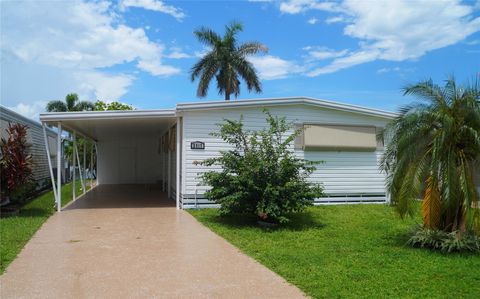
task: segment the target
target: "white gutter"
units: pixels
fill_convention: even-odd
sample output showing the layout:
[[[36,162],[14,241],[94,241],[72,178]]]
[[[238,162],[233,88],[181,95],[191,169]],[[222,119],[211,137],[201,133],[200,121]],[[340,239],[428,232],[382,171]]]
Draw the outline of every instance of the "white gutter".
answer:
[[[163,110],[145,110],[123,111],[95,111],[73,112],[58,112],[44,113],[40,114],[40,120],[43,122],[66,121],[67,120],[102,120],[117,119],[140,118],[170,117],[176,117],[176,109],[165,109]]]

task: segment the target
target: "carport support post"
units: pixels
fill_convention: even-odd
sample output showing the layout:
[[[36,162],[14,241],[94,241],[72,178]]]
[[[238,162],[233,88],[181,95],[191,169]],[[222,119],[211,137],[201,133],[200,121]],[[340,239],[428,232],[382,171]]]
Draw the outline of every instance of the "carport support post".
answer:
[[[50,151],[50,146],[47,135],[46,131],[46,127],[45,123],[42,123],[43,132],[44,136],[44,142],[45,144],[47,157],[49,169],[51,180],[52,187],[55,199],[56,202],[57,200],[57,192],[55,184],[54,174],[53,171],[51,158]]]
[[[61,170],[62,166],[61,160],[62,162],[61,151],[62,142],[61,141],[62,127],[60,122],[58,122],[57,125],[58,130],[57,141],[57,211],[60,212],[61,210]]]
[[[168,135],[168,140],[167,138],[168,143],[167,156],[168,156],[167,163],[167,193],[169,200],[171,197],[171,187],[170,189],[171,183],[171,154],[172,152],[170,148],[171,130],[169,128]]]
[[[74,202],[76,199],[76,133],[74,130],[73,135],[73,172],[72,191],[72,196]]]
[[[83,171],[84,169],[83,176],[83,186],[84,186],[83,190],[83,194],[87,193],[86,192],[86,144],[87,140],[85,138],[83,145]]]
[[[181,118],[179,117],[177,118],[176,135],[176,208],[179,209],[180,207],[180,190],[181,164],[180,166],[181,160],[181,155],[180,157],[181,149],[181,128],[182,130],[181,122]]]
[[[91,143],[90,161],[90,189],[94,188],[93,187],[93,149],[94,145],[95,144]]]

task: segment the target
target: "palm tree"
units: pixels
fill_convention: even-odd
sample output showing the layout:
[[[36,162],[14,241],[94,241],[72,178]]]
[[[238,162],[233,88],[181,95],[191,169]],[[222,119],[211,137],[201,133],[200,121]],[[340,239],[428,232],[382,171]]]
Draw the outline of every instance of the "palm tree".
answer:
[[[417,96],[421,101],[404,107],[400,110],[400,114],[384,131],[388,143],[380,167],[387,172],[387,184],[393,203],[402,217],[414,213],[415,201],[419,196],[423,196],[422,208],[423,224],[425,228],[447,231],[478,231],[480,227],[480,197],[473,179],[480,168],[480,97],[479,78],[472,84],[464,88],[456,84],[455,79],[450,77],[443,88],[434,84],[430,80],[406,86],[403,94]]]
[[[83,111],[91,111],[95,109],[94,103],[87,101],[78,101],[78,97],[76,93],[72,93],[67,95],[65,98],[65,102],[57,100],[52,101],[48,102],[46,108],[47,112],[62,112]]]
[[[47,103],[46,108],[46,112],[63,112],[86,111],[92,111],[96,109],[94,103],[87,101],[78,101],[78,95],[74,93],[70,93],[65,98],[65,102],[57,100],[51,101]],[[63,144],[63,148],[64,154],[68,161],[73,160],[73,145],[70,141]],[[64,167],[62,170],[62,178],[66,178]],[[79,137],[78,141],[83,144],[84,141]],[[70,137],[70,133],[68,131],[66,135]],[[83,147],[80,147],[80,152],[83,151]],[[75,172],[75,165],[73,165]]]
[[[242,24],[233,21],[230,25],[226,26],[226,31],[223,38],[209,28],[202,27],[194,32],[199,41],[211,49],[208,53],[203,56],[191,69],[191,78],[192,82],[199,77],[199,84],[197,90],[197,97],[205,97],[211,80],[215,76],[219,93],[225,95],[225,100],[230,100],[230,95],[234,94],[236,98],[240,93],[240,77],[246,82],[248,91],[253,90],[258,93],[262,91],[260,82],[253,64],[247,60],[248,56],[261,52],[267,53],[267,47],[258,42],[247,42],[238,46],[236,37],[237,33],[243,30]]]

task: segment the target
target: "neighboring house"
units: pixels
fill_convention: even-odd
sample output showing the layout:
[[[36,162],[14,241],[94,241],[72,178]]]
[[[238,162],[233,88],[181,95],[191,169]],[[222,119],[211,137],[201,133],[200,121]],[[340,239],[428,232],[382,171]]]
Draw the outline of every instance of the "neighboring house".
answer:
[[[8,127],[9,123],[19,123],[28,126],[27,142],[30,145],[29,150],[32,157],[32,169],[33,179],[37,184],[37,188],[40,189],[45,187],[50,184],[50,177],[43,132],[41,123],[38,122],[23,116],[5,107],[0,105],[1,137],[6,139],[8,135],[6,131]],[[57,133],[51,129],[47,128],[47,136],[49,141],[50,151],[53,155],[52,158],[56,158],[56,152],[55,147],[56,143]]]
[[[385,174],[379,171],[379,161],[383,151],[383,142],[377,142],[376,132],[395,117],[394,113],[351,105],[303,97],[269,99],[187,103],[177,104],[175,109],[122,111],[46,113],[40,115],[41,122],[64,127],[97,143],[97,173],[98,184],[160,184],[171,198],[176,198],[178,208],[212,205],[203,196],[207,186],[202,185],[199,175],[211,168],[200,165],[196,162],[218,155],[219,151],[230,148],[223,141],[211,135],[225,119],[239,119],[243,115],[245,129],[257,130],[264,128],[266,124],[263,109],[267,108],[273,115],[284,116],[298,127],[304,128],[304,133],[295,140],[294,149],[297,155],[308,160],[325,160],[311,176],[310,180],[324,184],[325,197],[317,199],[315,203],[378,202],[389,200],[385,190]]]

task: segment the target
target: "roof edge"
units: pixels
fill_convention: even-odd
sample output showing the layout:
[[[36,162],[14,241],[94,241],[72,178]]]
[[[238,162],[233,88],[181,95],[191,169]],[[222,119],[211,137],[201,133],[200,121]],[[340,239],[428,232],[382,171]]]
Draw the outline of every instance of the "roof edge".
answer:
[[[176,106],[178,111],[213,109],[218,109],[230,107],[267,106],[265,105],[288,105],[301,103],[304,104],[312,105],[324,108],[344,111],[391,119],[395,118],[399,114],[392,112],[350,104],[301,96],[299,97],[267,98],[229,101],[200,102],[186,103],[178,103]]]
[[[40,121],[45,122],[50,122],[68,120],[86,120],[117,119],[140,118],[167,117],[176,117],[176,109],[160,109],[158,110],[129,110],[123,111],[119,110],[105,111],[93,111],[71,112],[56,112],[40,113]]]

